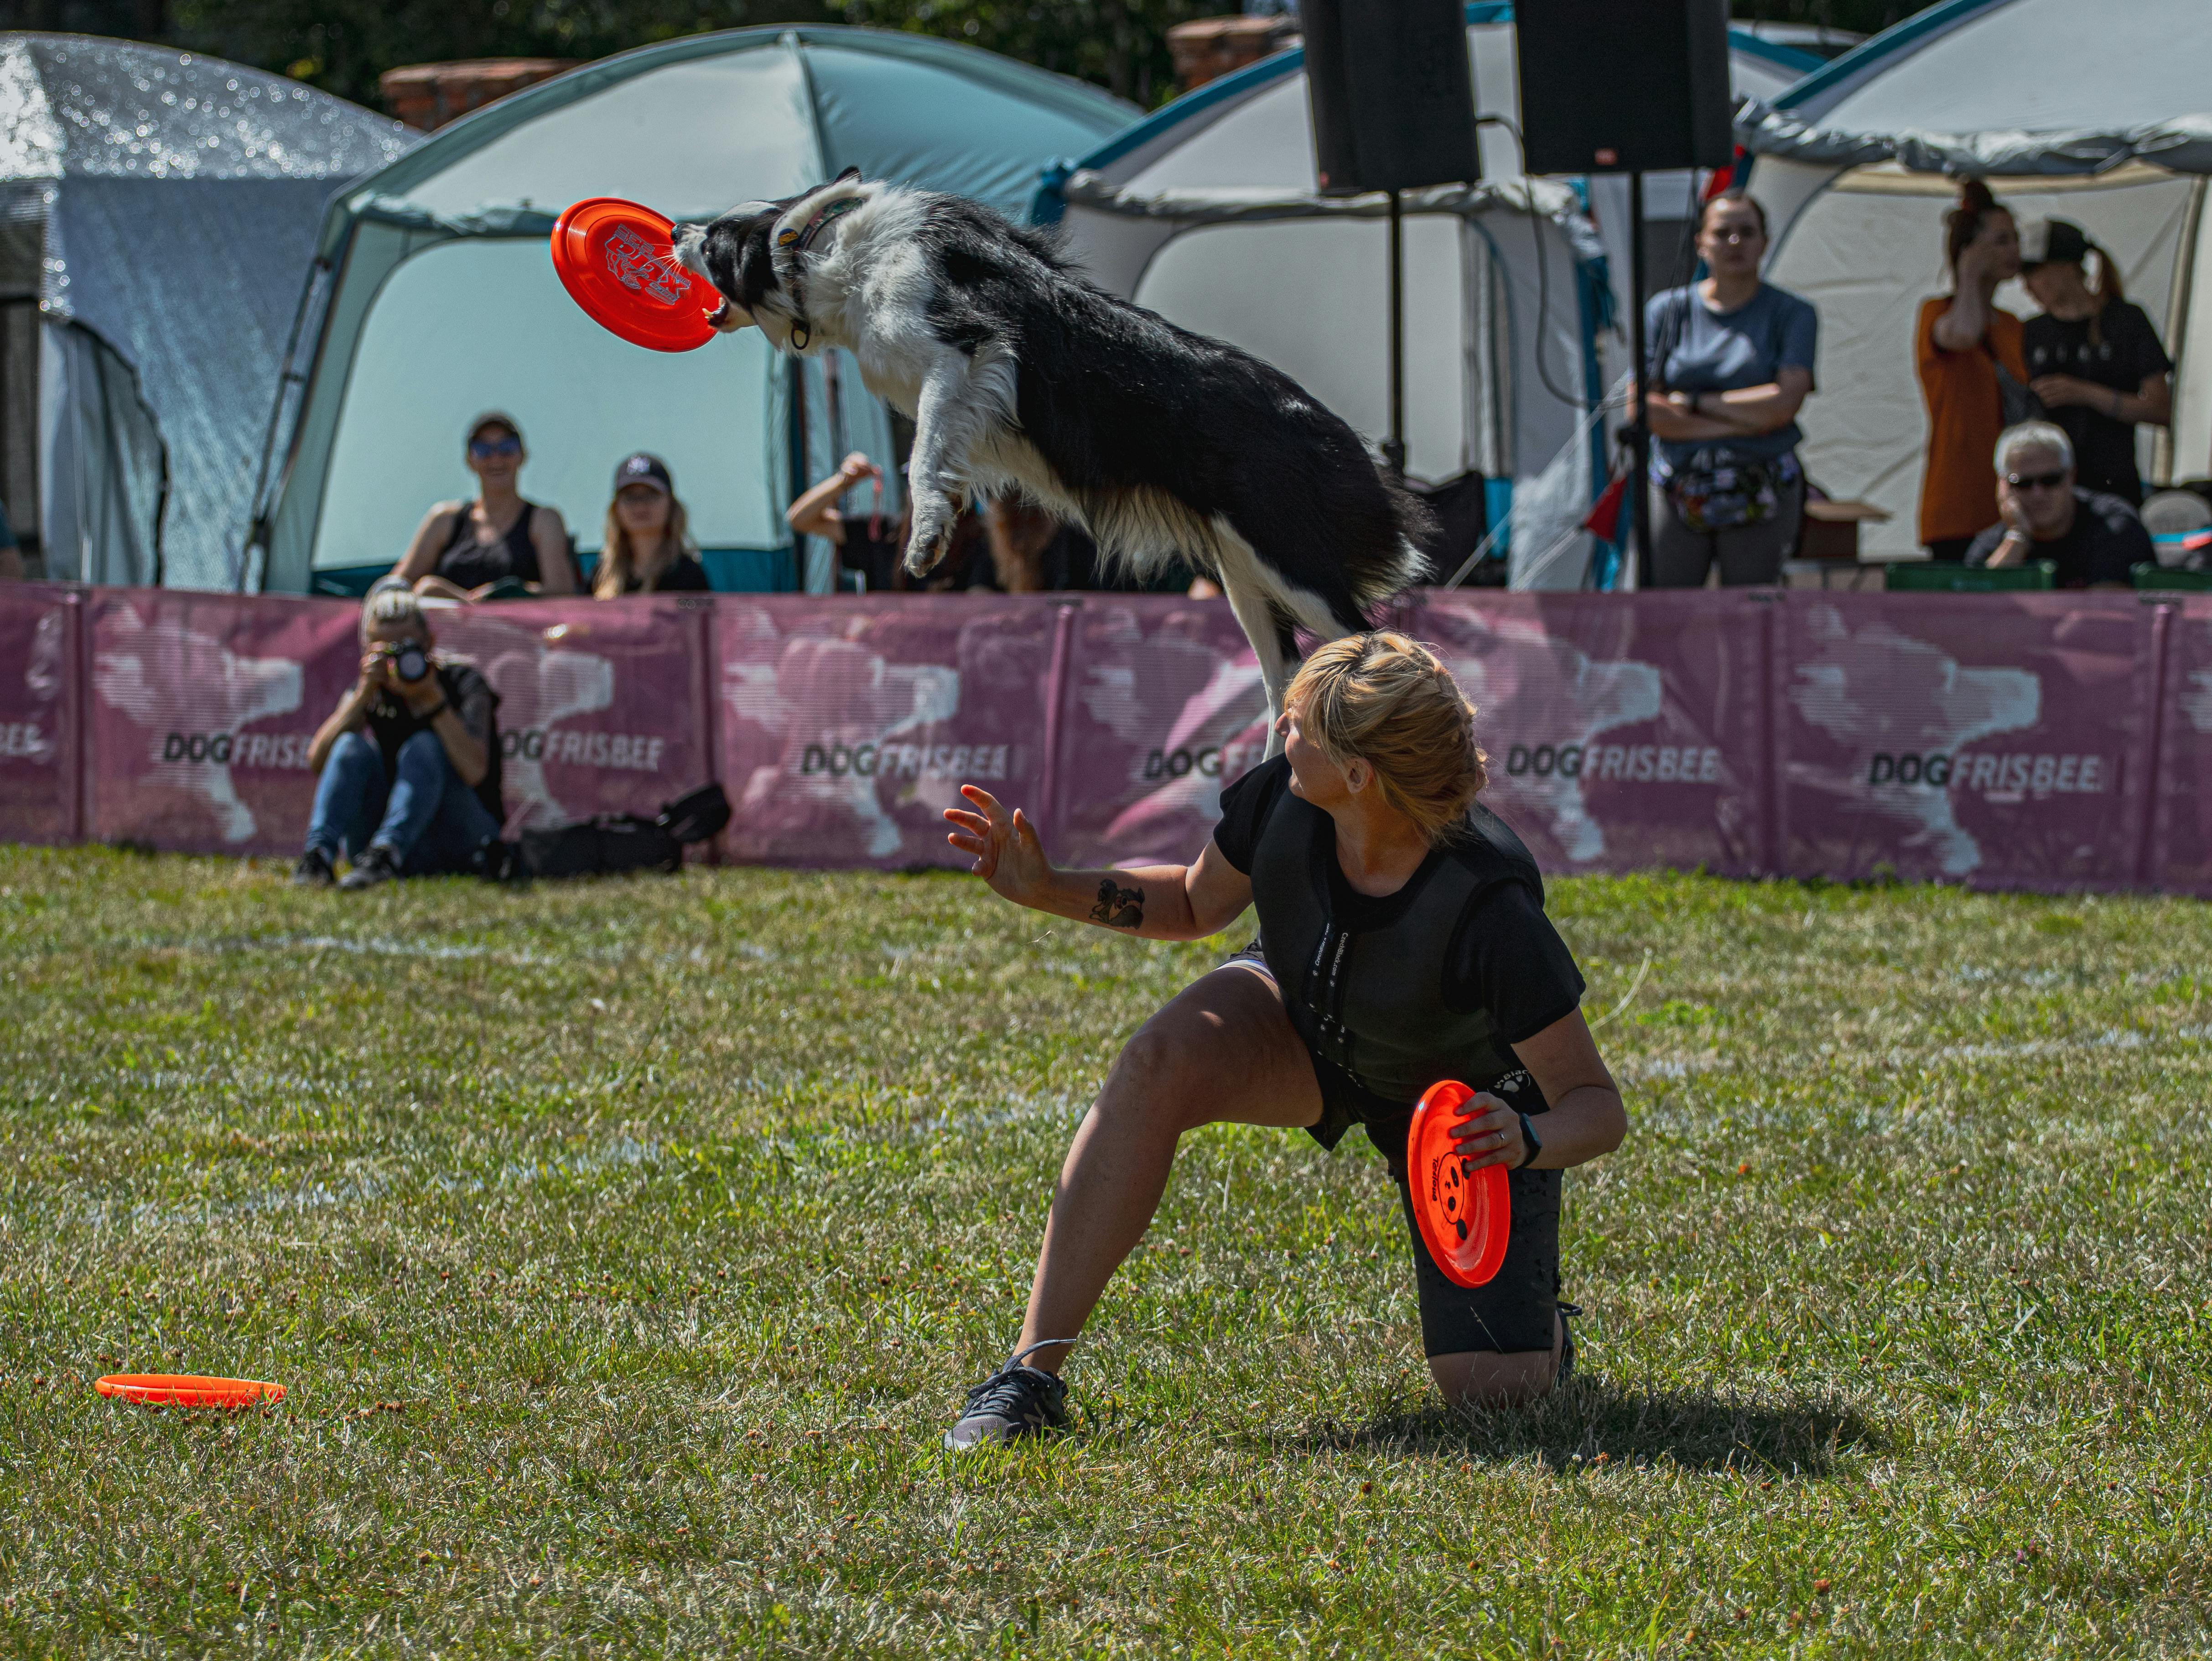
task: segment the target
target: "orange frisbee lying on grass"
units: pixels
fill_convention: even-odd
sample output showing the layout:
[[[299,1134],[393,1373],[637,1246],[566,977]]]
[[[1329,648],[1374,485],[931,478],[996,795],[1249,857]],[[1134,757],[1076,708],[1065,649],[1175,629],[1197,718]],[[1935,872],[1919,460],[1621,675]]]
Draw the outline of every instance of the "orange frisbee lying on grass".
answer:
[[[1510,1186],[1502,1165],[1474,1167],[1450,1132],[1462,1116],[1460,1110],[1476,1093],[1462,1082],[1447,1080],[1433,1085],[1422,1097],[1409,1127],[1407,1162],[1411,1202],[1423,1239],[1437,1266],[1450,1281],[1468,1288],[1485,1285],[1497,1275],[1508,1247],[1510,1227]]]
[[[195,1407],[242,1408],[263,1402],[275,1402],[284,1399],[285,1387],[272,1383],[196,1375],[108,1375],[97,1379],[95,1387],[100,1394],[143,1404]]]

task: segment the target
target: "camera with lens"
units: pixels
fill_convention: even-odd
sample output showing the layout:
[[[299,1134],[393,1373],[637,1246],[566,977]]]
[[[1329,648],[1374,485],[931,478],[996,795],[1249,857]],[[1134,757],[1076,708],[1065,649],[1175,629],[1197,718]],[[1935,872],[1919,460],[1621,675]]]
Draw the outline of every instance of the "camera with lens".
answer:
[[[380,655],[391,660],[394,672],[400,680],[411,684],[422,681],[430,672],[432,666],[428,654],[419,643],[413,642],[401,642],[386,644],[380,648]]]

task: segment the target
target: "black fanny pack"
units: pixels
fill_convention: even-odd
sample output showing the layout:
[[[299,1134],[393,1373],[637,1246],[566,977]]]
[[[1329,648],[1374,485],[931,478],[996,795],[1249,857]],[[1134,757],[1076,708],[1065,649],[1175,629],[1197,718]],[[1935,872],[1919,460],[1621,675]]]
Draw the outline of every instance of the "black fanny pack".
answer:
[[[684,847],[711,838],[729,823],[731,809],[721,785],[714,782],[667,804],[652,818],[633,814],[603,814],[586,820],[542,830],[526,830],[517,843],[489,842],[479,855],[481,874],[492,880],[564,878],[615,873],[651,868],[672,873],[681,867]]]

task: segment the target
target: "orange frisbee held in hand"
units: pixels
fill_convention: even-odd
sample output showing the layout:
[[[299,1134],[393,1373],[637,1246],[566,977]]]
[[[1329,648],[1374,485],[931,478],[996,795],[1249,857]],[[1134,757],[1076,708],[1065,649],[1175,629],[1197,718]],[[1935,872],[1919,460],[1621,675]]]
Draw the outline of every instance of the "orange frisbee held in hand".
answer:
[[[672,221],[647,207],[615,198],[589,198],[572,205],[561,216],[550,236],[551,258],[562,284],[582,309],[604,327],[632,344],[665,352],[688,351],[706,344],[717,333],[708,317],[722,304],[722,297],[706,279],[682,266],[674,257]]]
[[[1498,1274],[1507,1249],[1510,1227],[1510,1187],[1506,1170],[1498,1164],[1476,1168],[1451,1132],[1476,1092],[1460,1081],[1446,1080],[1430,1086],[1415,1109],[1408,1132],[1407,1166],[1412,1205],[1425,1244],[1440,1270],[1455,1284],[1470,1288],[1485,1285]]]
[[[101,1395],[151,1406],[242,1408],[263,1402],[274,1402],[283,1400],[286,1391],[283,1384],[199,1375],[108,1375],[96,1380],[95,1388]]]

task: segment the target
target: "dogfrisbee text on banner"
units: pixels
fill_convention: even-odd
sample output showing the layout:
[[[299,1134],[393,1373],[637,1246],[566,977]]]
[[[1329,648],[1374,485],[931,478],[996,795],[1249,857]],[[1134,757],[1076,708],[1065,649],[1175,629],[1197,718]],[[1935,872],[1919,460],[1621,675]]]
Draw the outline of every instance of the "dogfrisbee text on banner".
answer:
[[[2153,725],[2154,611],[2130,594],[1810,594],[1789,596],[1775,670],[1778,751],[1786,759],[1780,801],[1786,867],[1792,874],[1856,880],[1885,867],[1903,879],[2046,891],[2124,886],[2133,881],[2143,827]]]
[[[714,774],[702,697],[701,630],[694,607],[678,598],[630,599],[618,604],[524,601],[440,610],[429,615],[439,653],[476,666],[498,693],[502,787],[510,829],[556,824],[610,812],[654,813],[660,805],[707,782]]]
[[[39,584],[0,586],[0,841],[52,843],[72,839],[77,835],[78,745],[76,595],[64,588]]]
[[[318,601],[149,590],[90,590],[92,836],[167,849],[264,855],[296,853],[304,837],[315,786],[307,759],[311,737],[359,672],[355,607]]]
[[[1547,873],[1662,866],[1745,874],[1769,868],[1765,806],[1769,759],[1760,710],[1771,599],[1748,594],[1644,593],[1629,605],[1610,594],[1437,593],[1422,596],[1407,628],[1437,651],[1477,709],[1476,736],[1487,754],[1490,782],[1481,799],[1519,834]]]
[[[738,860],[826,866],[965,865],[946,843],[941,810],[957,801],[959,785],[973,782],[1013,806],[1039,802],[1045,774],[1051,649],[1060,607],[1018,596],[999,601],[962,596],[893,595],[822,600],[720,598],[715,617],[720,692],[721,776],[734,808],[725,845]]]
[[[1071,649],[1064,664],[1054,802],[1038,812],[1048,849],[1056,861],[1079,866],[1189,861],[1197,858],[1218,818],[1220,791],[1264,757],[1268,734],[1265,692],[1255,656],[1225,605],[1166,597],[1103,594],[1086,597],[1074,618]]]

